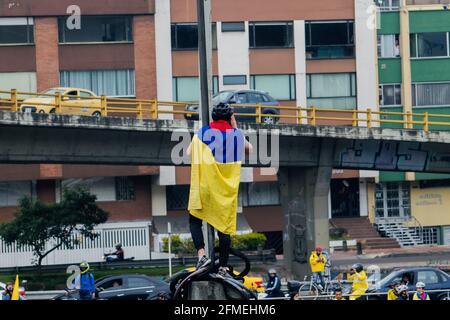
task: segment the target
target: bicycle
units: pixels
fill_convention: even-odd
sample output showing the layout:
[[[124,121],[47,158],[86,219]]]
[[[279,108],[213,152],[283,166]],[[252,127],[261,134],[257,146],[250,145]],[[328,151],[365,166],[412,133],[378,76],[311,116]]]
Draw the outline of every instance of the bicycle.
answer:
[[[332,296],[336,287],[342,287],[341,282],[337,280],[333,281],[326,277],[325,276],[324,287],[321,285],[315,282],[313,277],[311,276],[309,281],[307,281],[308,276],[305,276],[303,284],[299,287],[297,295],[293,299],[306,300],[317,300],[321,295]]]

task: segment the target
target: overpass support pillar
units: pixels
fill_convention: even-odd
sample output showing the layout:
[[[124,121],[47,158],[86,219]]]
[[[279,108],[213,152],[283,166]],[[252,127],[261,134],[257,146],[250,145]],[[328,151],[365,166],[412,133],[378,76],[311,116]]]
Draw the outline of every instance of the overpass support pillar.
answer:
[[[279,177],[281,192],[281,202],[284,220],[283,241],[285,263],[288,270],[291,274],[299,279],[303,279],[304,276],[310,274],[309,260],[309,254],[317,244],[325,248],[329,248],[329,227],[328,200],[330,184],[332,172],[332,159],[334,148],[333,142],[326,139],[322,139],[320,145],[320,155],[317,167],[282,167],[279,171]]]

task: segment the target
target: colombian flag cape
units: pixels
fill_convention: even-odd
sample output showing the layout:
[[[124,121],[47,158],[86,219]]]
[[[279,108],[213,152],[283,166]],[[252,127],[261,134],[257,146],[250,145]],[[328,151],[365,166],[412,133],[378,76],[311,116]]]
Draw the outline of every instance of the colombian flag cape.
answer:
[[[236,156],[240,152],[242,148],[236,151],[236,146],[230,146],[229,135],[238,132],[238,135],[230,139],[240,145],[243,146],[243,134],[235,129],[231,129],[226,128],[226,135],[224,128],[219,128],[224,137],[223,150],[216,150],[211,147],[211,143],[205,142],[203,136],[205,130],[205,126],[193,138],[191,146],[191,155],[192,159],[191,170],[191,181],[188,210],[190,214],[208,223],[217,230],[225,234],[234,235],[236,232],[236,227],[238,195],[240,181],[241,159],[240,155]],[[227,144],[228,149],[233,149],[234,156],[228,157],[218,155],[218,151],[226,153],[225,149]],[[212,130],[208,125],[207,130]]]

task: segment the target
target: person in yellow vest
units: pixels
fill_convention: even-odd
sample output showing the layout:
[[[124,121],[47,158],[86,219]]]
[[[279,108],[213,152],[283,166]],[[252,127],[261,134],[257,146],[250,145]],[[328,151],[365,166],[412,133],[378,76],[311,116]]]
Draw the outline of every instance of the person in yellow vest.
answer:
[[[351,280],[353,281],[352,288],[351,296],[350,296],[349,300],[355,300],[360,298],[361,296],[358,294],[364,294],[367,290],[369,286],[368,281],[367,275],[363,269],[364,269],[363,265],[359,263],[353,265],[350,271],[352,275]]]
[[[390,288],[392,288],[388,291],[387,296],[387,300],[398,300],[399,296],[397,289],[400,284],[399,282],[395,281],[391,283]]]
[[[311,268],[313,280],[315,283],[319,283],[320,280],[320,284],[323,288],[325,284],[324,281],[324,277],[325,265],[327,261],[325,254],[323,254],[321,246],[317,246],[315,250],[311,252],[310,258],[309,260]]]
[[[425,283],[423,282],[417,282],[416,287],[416,291],[413,296],[413,300],[430,300],[429,294],[425,292]]]

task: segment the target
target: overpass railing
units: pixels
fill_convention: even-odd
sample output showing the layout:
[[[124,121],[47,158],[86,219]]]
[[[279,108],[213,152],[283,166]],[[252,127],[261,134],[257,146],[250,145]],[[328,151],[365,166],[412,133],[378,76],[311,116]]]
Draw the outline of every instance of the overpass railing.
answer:
[[[197,103],[164,101],[143,99],[109,97],[103,96],[88,96],[23,92],[14,89],[9,91],[0,91],[0,110],[16,112],[29,112],[67,114],[97,116],[134,116],[140,119],[157,119],[169,116],[176,119],[200,114],[198,111],[186,110],[187,106],[197,105]],[[425,131],[436,129],[445,130],[450,129],[450,114],[435,114],[427,112],[408,112],[378,111],[370,109],[360,110],[355,109],[349,110],[312,107],[286,106],[267,106],[260,104],[234,104],[236,117],[249,118],[258,123],[264,122],[268,119],[275,122],[306,124],[314,126],[319,125],[341,125],[357,127],[368,127],[387,126],[395,128],[421,129]]]

